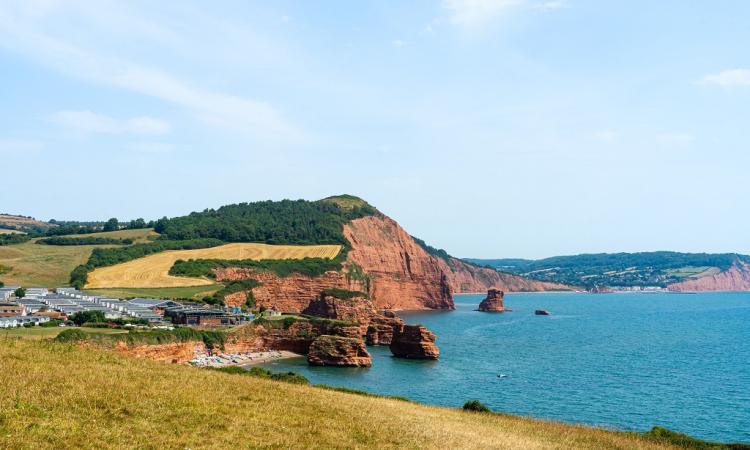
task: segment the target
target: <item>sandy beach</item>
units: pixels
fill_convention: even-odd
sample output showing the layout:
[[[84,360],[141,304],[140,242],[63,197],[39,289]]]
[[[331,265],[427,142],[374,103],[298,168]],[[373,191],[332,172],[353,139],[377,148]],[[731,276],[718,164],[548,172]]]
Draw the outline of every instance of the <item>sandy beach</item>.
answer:
[[[303,355],[288,351],[274,351],[219,354],[195,358],[188,363],[198,367],[214,367],[243,366],[260,364],[276,360],[299,357]]]

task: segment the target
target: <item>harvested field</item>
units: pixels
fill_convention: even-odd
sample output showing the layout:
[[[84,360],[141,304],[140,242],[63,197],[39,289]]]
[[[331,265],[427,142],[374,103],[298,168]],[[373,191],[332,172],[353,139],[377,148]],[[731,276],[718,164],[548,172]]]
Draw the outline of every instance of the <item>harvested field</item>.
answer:
[[[89,274],[86,289],[103,288],[149,288],[198,286],[215,284],[212,280],[206,279],[170,276],[168,272],[177,260],[202,259],[229,259],[233,260],[250,259],[256,260],[267,259],[301,259],[306,257],[335,258],[341,249],[341,245],[319,245],[307,246],[285,245],[272,245],[252,243],[235,243],[204,249],[169,251],[155,254],[117,265],[97,269]]]

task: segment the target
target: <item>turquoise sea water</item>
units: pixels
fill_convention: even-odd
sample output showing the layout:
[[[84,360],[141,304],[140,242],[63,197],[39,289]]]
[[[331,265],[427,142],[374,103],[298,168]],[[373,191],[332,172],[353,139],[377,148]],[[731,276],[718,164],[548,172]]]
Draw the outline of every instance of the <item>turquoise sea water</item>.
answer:
[[[387,347],[370,347],[374,366],[368,369],[309,367],[302,358],[268,364],[264,367],[277,371],[295,370],[316,383],[350,387],[387,395],[402,396],[421,402],[449,406],[460,406],[469,399],[478,399],[495,411],[626,430],[644,431],[656,424],[710,440],[750,442],[750,293],[665,294],[507,294],[505,304],[515,311],[501,314],[474,312],[483,295],[456,296],[456,311],[407,313],[400,315],[409,323],[421,323],[437,334],[442,357],[436,362],[393,359]],[[534,316],[534,309],[549,309],[553,316]]]

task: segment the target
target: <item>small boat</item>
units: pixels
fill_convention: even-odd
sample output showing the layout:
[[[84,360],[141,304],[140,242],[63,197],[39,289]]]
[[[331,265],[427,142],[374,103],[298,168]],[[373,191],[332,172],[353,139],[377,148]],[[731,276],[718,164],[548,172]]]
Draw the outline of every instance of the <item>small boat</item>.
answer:
[[[535,310],[535,315],[551,315],[551,313],[547,310]]]
[[[509,378],[510,376],[511,375],[505,374],[497,374],[497,378]]]

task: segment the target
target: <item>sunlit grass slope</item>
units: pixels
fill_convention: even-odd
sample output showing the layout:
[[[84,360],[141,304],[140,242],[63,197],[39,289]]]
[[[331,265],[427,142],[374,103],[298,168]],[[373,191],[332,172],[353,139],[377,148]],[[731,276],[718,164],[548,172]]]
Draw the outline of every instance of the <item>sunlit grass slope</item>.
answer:
[[[177,260],[202,259],[228,259],[232,260],[251,259],[257,260],[266,259],[301,259],[306,257],[333,258],[339,253],[341,245],[272,245],[253,243],[234,243],[215,247],[202,249],[169,251],[151,255],[124,263],[97,269],[89,273],[86,288],[90,289],[101,288],[145,288],[211,285],[214,281],[206,279],[170,276],[168,272]]]
[[[112,246],[96,245],[66,246],[44,245],[35,244],[38,239],[34,239],[25,243],[0,247],[0,265],[13,268],[8,273],[1,275],[0,279],[7,285],[21,285],[27,287],[47,287],[68,286],[71,271],[77,266],[86,262],[94,248]],[[138,230],[125,230],[87,235],[71,235],[75,237],[91,236],[117,238],[129,238],[137,242],[146,241],[148,237],[158,235],[151,229],[140,229]]]
[[[150,449],[183,448],[475,448],[534,449],[671,448],[645,441],[634,435],[498,415],[483,414],[421,405],[392,399],[374,398],[177,365],[165,365],[145,360],[125,358],[114,353],[41,341],[0,339],[0,448],[139,448]]]

